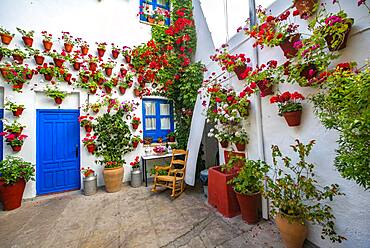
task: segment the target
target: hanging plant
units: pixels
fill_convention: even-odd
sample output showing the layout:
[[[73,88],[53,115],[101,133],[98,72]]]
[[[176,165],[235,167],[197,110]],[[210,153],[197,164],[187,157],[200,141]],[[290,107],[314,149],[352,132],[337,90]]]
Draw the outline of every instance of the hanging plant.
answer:
[[[46,31],[42,31],[41,33],[43,37],[43,44],[45,51],[50,51],[53,44],[52,41],[52,34],[51,34]]]
[[[246,145],[249,141],[249,137],[247,131],[243,129],[240,129],[233,134],[235,135],[232,135],[231,140],[235,145],[236,146],[238,151],[245,151]]]
[[[109,58],[107,62],[103,62],[100,66],[103,68],[104,68],[106,74],[109,78],[112,75],[113,69],[115,66],[116,64],[117,63]]]
[[[132,126],[134,130],[138,129],[138,127],[141,123],[141,121],[139,117],[133,117],[131,123]]]
[[[42,65],[44,62],[45,57],[44,57],[40,51],[40,50],[32,48],[32,47],[28,48],[27,49],[29,55],[34,57],[35,63],[38,65]]]
[[[111,80],[106,80],[103,84],[104,89],[106,94],[111,94],[112,90],[114,86]]]
[[[141,137],[138,135],[134,135],[131,140],[132,146],[133,148],[137,148],[138,144],[142,142]]]
[[[304,96],[297,92],[291,93],[287,91],[286,92],[274,96],[270,98],[270,103],[277,103],[278,105],[279,111],[279,115],[284,117],[287,122],[289,126],[299,126],[301,121],[302,109],[303,109],[301,101],[305,99]]]
[[[121,50],[118,46],[113,43],[111,43],[112,57],[113,59],[117,59],[121,51]]]
[[[96,149],[95,141],[97,137],[98,136],[92,135],[89,133],[87,133],[85,138],[82,141],[84,145],[87,149],[89,153],[94,154],[94,153]]]
[[[126,63],[130,64],[131,62],[132,51],[130,47],[124,46],[123,45],[122,52],[122,53],[125,59]]]
[[[99,42],[101,43],[96,42],[97,47],[98,55],[99,58],[103,57],[105,53],[107,44],[106,42]]]
[[[12,40],[14,36],[15,35],[2,27],[0,27],[0,33],[1,39],[3,44],[8,45],[9,45]]]
[[[26,66],[13,64],[6,64],[5,67],[2,67],[2,74],[4,78],[6,83],[12,85],[12,90],[16,92],[22,92],[23,87],[25,83],[27,83],[29,79],[31,79],[33,75],[36,71],[29,69],[27,65]]]
[[[89,44],[85,41],[81,39],[83,38],[77,38],[75,39],[78,45],[80,46],[82,56],[83,55],[87,55],[89,50]]]
[[[89,70],[94,71],[98,70],[97,69],[97,64],[101,59],[100,57],[96,57],[91,55],[90,53],[88,56],[88,57],[87,61],[89,65]]]
[[[67,93],[60,90],[59,90],[57,86],[56,86],[52,88],[48,86],[47,86],[45,90],[45,94],[49,97],[53,99],[57,105],[60,105],[67,95]]]
[[[14,120],[11,124],[7,122],[5,123],[4,130],[9,133],[16,135],[14,136],[18,136],[22,133],[23,129],[27,126],[23,125],[16,120]]]
[[[90,104],[89,108],[90,106],[90,108],[95,114],[99,112],[101,107],[102,107],[102,103],[97,102],[95,103]]]
[[[12,50],[8,49],[10,48],[4,47],[0,47],[0,61],[1,61],[3,57],[10,57],[12,54]]]
[[[90,116],[80,116],[78,119],[80,123],[80,126],[85,128],[85,131],[88,133],[92,131],[92,127],[93,127],[92,121],[94,120],[94,117]]]
[[[35,32],[34,30],[28,31],[26,31],[18,27],[16,28],[18,31],[22,36],[22,38],[26,47],[32,47],[33,41],[34,32]]]
[[[12,51],[12,56],[16,63],[21,64],[22,64],[24,59],[27,58],[28,58],[28,54],[25,52],[17,48]]]
[[[64,42],[64,48],[67,53],[70,53],[72,50],[75,44],[77,44],[77,40],[73,38],[73,36],[68,32],[66,32],[62,31],[62,38]],[[58,39],[60,39],[59,37]]]
[[[21,149],[23,145],[24,141],[28,136],[26,135],[20,134],[22,135],[16,135],[12,133],[11,133],[4,132],[0,133],[1,136],[4,136],[5,140],[5,141],[7,144],[7,145],[11,146],[11,147],[14,152],[18,152],[22,150]]]
[[[49,65],[45,63],[44,62],[43,66],[39,66],[37,67],[37,71],[41,74],[43,74],[46,81],[51,81],[53,77],[58,75],[59,71],[58,68],[52,65]]]
[[[6,98],[6,103],[4,105],[5,109],[12,112],[13,114],[13,116],[18,117],[23,113],[23,111],[25,108],[23,104],[17,104],[7,99]]]

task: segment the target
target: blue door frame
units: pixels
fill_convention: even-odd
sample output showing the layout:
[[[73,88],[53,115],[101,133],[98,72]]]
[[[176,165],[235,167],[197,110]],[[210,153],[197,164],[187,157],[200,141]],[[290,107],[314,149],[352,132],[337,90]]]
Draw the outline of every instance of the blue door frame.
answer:
[[[61,192],[71,190],[76,190],[80,189],[80,129],[78,121],[79,114],[79,110],[66,110],[60,109],[56,110],[42,109],[37,111],[36,156],[36,190],[38,195]]]

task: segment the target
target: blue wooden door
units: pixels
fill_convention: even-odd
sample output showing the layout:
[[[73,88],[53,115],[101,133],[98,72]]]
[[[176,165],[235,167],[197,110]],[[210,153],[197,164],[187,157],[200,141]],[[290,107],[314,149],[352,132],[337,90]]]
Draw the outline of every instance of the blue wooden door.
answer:
[[[3,132],[3,121],[4,113],[4,109],[0,109],[0,132]],[[3,136],[0,136],[0,161],[4,160],[3,159]]]
[[[37,194],[45,194],[80,189],[80,146],[80,129],[78,121],[79,110],[37,110],[37,155],[36,182]]]

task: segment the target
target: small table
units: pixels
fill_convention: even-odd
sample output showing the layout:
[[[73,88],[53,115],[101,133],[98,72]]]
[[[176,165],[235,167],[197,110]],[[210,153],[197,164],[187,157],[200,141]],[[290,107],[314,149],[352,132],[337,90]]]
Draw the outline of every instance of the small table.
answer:
[[[166,153],[168,154],[159,155],[153,154],[149,155],[145,155],[141,156],[142,164],[143,177],[143,181],[145,181],[145,186],[147,187],[147,168],[147,161],[150,160],[154,160],[163,158],[172,157],[172,153]]]

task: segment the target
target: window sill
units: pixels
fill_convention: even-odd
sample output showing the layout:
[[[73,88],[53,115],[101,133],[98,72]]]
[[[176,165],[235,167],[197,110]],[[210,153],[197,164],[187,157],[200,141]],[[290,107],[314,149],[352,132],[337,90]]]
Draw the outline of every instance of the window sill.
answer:
[[[145,144],[142,146],[146,147],[150,147],[161,146],[165,146],[166,144],[171,145],[175,145],[178,143],[176,142],[163,142],[161,143],[152,143],[148,145],[149,144]]]

